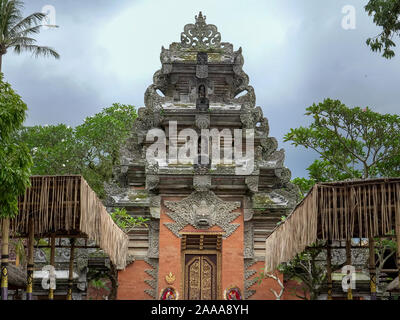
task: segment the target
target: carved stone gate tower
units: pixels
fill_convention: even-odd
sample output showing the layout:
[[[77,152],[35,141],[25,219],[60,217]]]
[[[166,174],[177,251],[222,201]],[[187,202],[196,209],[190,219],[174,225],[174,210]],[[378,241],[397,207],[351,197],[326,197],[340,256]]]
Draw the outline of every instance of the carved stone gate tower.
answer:
[[[139,109],[137,118],[130,138],[122,149],[121,164],[114,169],[114,183],[108,187],[108,208],[125,207],[130,214],[149,218],[148,228],[137,228],[130,233],[130,251],[132,263],[124,270],[119,272],[119,284],[118,297],[122,299],[199,299],[250,298],[265,299],[272,298],[266,283],[258,287],[255,278],[256,274],[263,266],[265,239],[284,215],[295,206],[298,191],[290,182],[290,171],[284,167],[284,149],[277,150],[278,145],[276,139],[269,136],[269,126],[260,106],[256,107],[255,91],[249,84],[249,78],[242,68],[244,63],[241,48],[234,52],[232,44],[222,41],[216,26],[206,23],[206,17],[199,13],[194,24],[186,25],[181,35],[181,41],[170,45],[169,49],[162,48],[161,57],[162,68],[154,74],[153,84],[145,92],[145,107]],[[186,142],[170,134],[175,121],[178,133],[183,129],[193,129],[200,134],[202,129],[254,129],[255,166],[253,171],[245,175],[237,174],[238,162],[214,164],[181,163],[177,161],[167,161],[156,164],[146,161],[146,151],[154,141],[147,141],[146,136],[150,129],[158,128],[167,133],[167,155],[171,150],[171,146],[180,146]],[[226,139],[221,139],[221,148],[228,143]]]

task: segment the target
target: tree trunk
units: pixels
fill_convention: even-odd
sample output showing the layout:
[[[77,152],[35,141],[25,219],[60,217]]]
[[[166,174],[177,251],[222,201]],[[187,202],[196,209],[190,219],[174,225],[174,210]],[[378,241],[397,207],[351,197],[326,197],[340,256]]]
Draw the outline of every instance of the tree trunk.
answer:
[[[114,263],[110,261],[110,267],[109,278],[111,282],[111,289],[110,293],[108,297],[109,300],[115,300],[117,299],[118,281],[118,272],[116,267]]]
[[[0,54],[0,72],[2,72],[2,66],[3,54]]]
[[[8,300],[8,272],[9,250],[9,225],[10,221],[9,218],[3,218],[2,221],[2,227],[1,260],[1,296],[2,300]]]

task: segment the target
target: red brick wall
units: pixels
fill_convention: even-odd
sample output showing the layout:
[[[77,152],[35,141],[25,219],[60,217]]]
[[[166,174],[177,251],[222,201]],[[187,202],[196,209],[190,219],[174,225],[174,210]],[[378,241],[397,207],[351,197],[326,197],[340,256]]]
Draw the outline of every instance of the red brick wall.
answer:
[[[164,277],[171,272],[177,277],[173,285],[178,291],[182,300],[183,294],[181,250],[181,239],[176,236],[163,224],[167,222],[174,222],[167,215],[165,206],[162,206],[160,218],[160,241],[159,245],[160,249],[159,264],[159,292],[168,285]],[[244,244],[243,215],[241,214],[233,223],[241,224],[237,230],[229,237],[222,242],[221,285],[221,290],[219,299],[222,299],[223,292],[226,288],[234,285],[239,287],[243,293],[244,287],[244,265],[243,256]],[[184,228],[181,232],[195,232],[204,233],[200,231],[189,225]],[[214,226],[205,232],[219,232],[223,230],[217,226]],[[167,201],[177,201],[177,198],[166,198]]]
[[[137,260],[130,264],[125,270],[118,272],[118,280],[119,284],[117,296],[117,300],[149,300],[153,298],[143,291],[152,288],[143,281],[146,279],[152,279],[145,271],[147,269],[151,269],[153,268],[144,261]]]
[[[270,289],[275,290],[279,295],[281,288],[276,280],[270,278],[266,278],[261,281],[260,285],[258,282],[251,286],[249,290],[256,290],[255,294],[248,299],[250,300],[276,300],[275,296]],[[265,266],[265,262],[258,262],[249,268],[251,270],[255,270],[258,272],[249,279],[253,279],[259,277],[262,270]],[[278,273],[279,278],[283,283],[283,275]]]
[[[174,197],[163,198],[161,209],[160,220],[159,257],[158,297],[165,287],[170,286],[166,281],[165,277],[171,272],[175,275],[176,279],[172,285],[179,293],[179,298],[183,300],[183,280],[181,254],[181,239],[175,236],[164,224],[168,222],[174,222],[166,214],[167,209],[164,205],[163,201],[176,201],[182,199]],[[223,299],[223,294],[225,289],[232,286],[238,286],[244,295],[244,228],[243,213],[232,223],[241,224],[232,235],[222,241],[222,257],[221,290],[219,299]],[[136,261],[123,271],[119,272],[119,280],[118,299],[130,299],[134,300],[153,299],[143,291],[150,288],[143,280],[151,278],[143,270],[152,268],[145,261]],[[261,284],[256,283],[250,288],[257,291],[250,299],[271,300],[276,300],[270,289],[276,290],[279,294],[280,288],[277,282],[272,279],[264,279]],[[264,262],[258,262],[250,268],[257,270],[257,274],[253,275],[251,279],[257,277],[264,266]],[[204,233],[191,226],[187,226],[181,231],[186,232],[195,232]],[[297,299],[286,291],[281,299]],[[211,232],[224,231],[216,225],[206,231]],[[294,283],[288,283],[292,287],[297,285]],[[236,202],[241,199],[235,199]],[[280,277],[282,281],[282,275]]]

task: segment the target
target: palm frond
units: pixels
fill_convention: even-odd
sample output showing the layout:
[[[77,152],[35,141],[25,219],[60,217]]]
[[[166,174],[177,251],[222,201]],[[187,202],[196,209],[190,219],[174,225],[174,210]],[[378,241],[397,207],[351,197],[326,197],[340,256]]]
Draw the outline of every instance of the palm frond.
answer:
[[[12,37],[15,37],[26,36],[30,34],[38,34],[40,32],[40,28],[44,27],[42,26],[44,25],[38,25],[25,29],[21,30],[18,32],[12,35]]]
[[[53,48],[48,47],[29,44],[26,45],[18,44],[14,46],[14,52],[18,54],[19,54],[23,51],[31,52],[35,57],[43,56],[48,57],[46,56],[51,56],[59,60],[60,56]]]
[[[15,46],[18,45],[32,45],[36,43],[36,39],[35,39],[28,37],[16,37],[18,38],[13,38],[11,42],[8,46],[9,47]]]
[[[22,19],[22,14],[21,12],[23,7],[23,3],[18,0],[1,0],[0,5],[0,32],[1,40],[7,37],[12,26]]]
[[[20,21],[16,24],[10,29],[9,34],[13,34],[18,33],[32,27],[32,26],[36,26],[40,24],[39,23],[43,21],[46,16],[45,14],[38,12],[37,12],[28,16]]]

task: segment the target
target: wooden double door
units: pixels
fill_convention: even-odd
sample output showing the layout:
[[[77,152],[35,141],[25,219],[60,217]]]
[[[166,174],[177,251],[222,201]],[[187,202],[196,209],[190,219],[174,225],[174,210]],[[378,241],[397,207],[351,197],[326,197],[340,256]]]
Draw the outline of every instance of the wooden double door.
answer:
[[[218,299],[219,284],[218,263],[218,253],[213,254],[184,254],[184,284],[185,300],[214,300]]]

